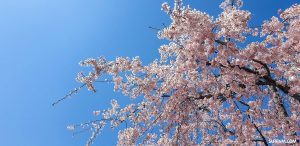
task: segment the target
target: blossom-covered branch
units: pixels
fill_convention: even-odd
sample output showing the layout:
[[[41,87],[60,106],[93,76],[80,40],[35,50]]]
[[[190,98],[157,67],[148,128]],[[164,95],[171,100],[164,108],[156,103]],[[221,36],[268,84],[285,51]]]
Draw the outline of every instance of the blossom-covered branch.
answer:
[[[77,80],[92,91],[96,91],[94,83],[102,79],[103,75],[110,75],[114,84],[114,90],[119,91],[132,99],[134,103],[122,108],[112,99],[112,109],[95,112],[100,119],[107,119],[94,122],[98,126],[92,126],[94,133],[87,145],[91,144],[106,122],[110,122],[112,127],[117,127],[122,123],[126,123],[126,128],[120,131],[118,137],[118,145],[196,145],[203,145],[210,144],[214,145],[241,144],[249,145],[256,143],[268,145],[268,139],[275,139],[279,137],[289,139],[299,139],[300,123],[300,37],[300,5],[294,5],[279,13],[279,17],[273,17],[262,24],[261,29],[251,28],[248,24],[252,16],[250,12],[242,9],[243,2],[239,0],[225,0],[220,6],[223,10],[216,19],[208,14],[183,5],[182,0],[175,0],[174,9],[167,3],[162,3],[162,10],[168,14],[172,21],[170,25],[158,31],[158,38],[170,40],[170,44],[162,45],[159,49],[160,57],[147,65],[143,64],[139,57],[132,58],[120,57],[113,61],[107,61],[103,56],[97,59],[91,58],[80,63],[85,67],[92,67],[92,71],[86,76],[82,71],[78,75]],[[245,41],[256,37],[263,41],[247,43]]]

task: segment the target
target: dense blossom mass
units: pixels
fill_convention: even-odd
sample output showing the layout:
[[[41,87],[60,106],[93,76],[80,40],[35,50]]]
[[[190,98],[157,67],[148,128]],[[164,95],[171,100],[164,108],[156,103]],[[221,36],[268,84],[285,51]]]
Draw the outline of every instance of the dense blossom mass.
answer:
[[[119,91],[132,99],[133,103],[121,108],[116,100],[111,101],[112,108],[105,110],[94,111],[94,115],[100,119],[79,125],[72,125],[67,128],[74,130],[88,127],[92,128],[92,135],[87,144],[91,144],[104,126],[109,123],[111,127],[117,127],[122,124],[126,125],[125,129],[119,131],[117,144],[121,146],[144,145],[158,145],[162,146],[175,145],[184,145],[188,146],[210,144],[215,145],[238,144],[252,145],[254,144],[267,145],[268,141],[274,139],[299,139],[300,123],[300,11],[300,5],[296,4],[285,10],[279,11],[278,17],[275,16],[266,21],[259,27],[250,27],[248,23],[252,16],[250,12],[241,9],[243,2],[239,0],[225,0],[220,6],[223,10],[216,19],[204,12],[192,9],[188,6],[183,6],[181,0],[176,0],[173,8],[167,3],[162,3],[162,10],[168,14],[172,21],[170,25],[158,32],[158,38],[169,40],[169,44],[164,45],[159,48],[160,58],[147,65],[142,64],[141,60],[137,57],[131,59],[124,57],[119,57],[114,61],[108,61],[102,57],[95,59],[91,58],[81,62],[82,66],[94,68],[89,74],[79,73],[77,79],[81,83],[91,91],[95,91],[94,82],[114,82],[114,90]],[[112,79],[102,80],[104,75],[111,75]]]

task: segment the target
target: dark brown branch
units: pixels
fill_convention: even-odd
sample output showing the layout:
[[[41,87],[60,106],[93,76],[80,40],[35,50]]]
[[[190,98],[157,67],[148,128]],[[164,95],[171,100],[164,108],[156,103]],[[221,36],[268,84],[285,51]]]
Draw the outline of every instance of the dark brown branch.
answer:
[[[210,98],[214,96],[210,94],[206,95],[199,94],[199,96],[197,97],[188,97],[192,99],[198,100],[206,98]]]
[[[252,121],[250,116],[251,115],[247,114],[249,119],[254,126],[257,131],[260,135],[264,144],[267,146],[268,146],[267,140],[266,139],[262,133],[261,130],[260,131],[256,124]],[[234,101],[235,104],[237,108],[241,111],[242,111],[236,102]],[[249,106],[250,109],[250,106],[248,104],[244,103],[248,106]],[[240,100],[239,102],[241,103]]]
[[[232,135],[236,134],[232,131],[231,131],[227,128],[226,127],[222,121],[220,119],[220,122],[216,120],[212,120],[221,126],[224,132],[228,132]]]
[[[250,105],[242,101],[238,100],[240,103],[248,107],[247,111],[248,110],[250,109]]]
[[[290,87],[287,85],[284,86],[280,84],[276,83],[276,81],[269,76],[264,76],[261,78],[265,80],[264,84],[267,85],[275,86],[276,87],[285,93],[285,94],[289,94]],[[300,102],[300,97],[299,93],[297,93],[293,95],[290,96],[292,97]]]
[[[253,124],[255,128],[260,135],[265,146],[268,146],[267,140],[266,139],[262,133],[254,122],[251,121]],[[250,121],[250,117],[248,114],[249,119]]]
[[[215,40],[215,42],[225,46],[227,45],[227,43],[223,41],[219,40]]]
[[[286,94],[289,94],[290,87],[286,85],[284,86],[277,83],[276,82],[275,80],[271,78],[270,73],[270,71],[267,65],[267,64],[264,63],[258,60],[254,59],[253,60],[253,61],[258,63],[262,65],[263,65],[267,72],[267,75],[260,78],[265,80],[265,82],[261,81],[262,80],[257,81],[257,85],[270,85],[275,86],[281,90]],[[242,67],[238,65],[231,65],[229,61],[228,62],[228,63],[232,69],[233,68],[236,66],[240,69],[253,74],[260,75],[258,71],[253,70],[246,67]],[[296,93],[296,94],[290,96],[292,97],[298,101],[300,102],[300,93]],[[223,41],[219,40],[215,40],[215,42],[220,44],[222,45],[226,45],[227,43]],[[221,67],[227,67],[225,66],[221,64]],[[210,65],[210,63],[206,63],[209,65]]]
[[[300,102],[300,93],[295,93],[297,94],[292,95],[292,97]]]
[[[256,124],[252,121],[250,116],[251,115],[247,114],[249,119],[255,128],[256,130],[259,134],[260,135],[265,146],[268,146],[268,143],[265,137],[262,133],[261,130],[260,131]],[[241,111],[242,111],[235,101],[234,102],[237,108]],[[246,105],[250,107],[247,103]]]
[[[276,97],[279,103],[279,104],[283,111],[284,116],[287,117],[288,117],[288,114],[286,108],[285,108],[281,97],[279,96],[278,95],[277,90],[275,86],[272,86],[273,91],[276,92]]]
[[[284,85],[284,86],[280,84],[276,83],[276,82],[270,75],[270,71],[267,65],[257,60],[254,62],[260,62],[264,66],[268,73],[268,75],[263,76],[259,79],[262,79],[257,81],[257,85],[269,85],[274,86],[281,90],[282,91],[286,94],[289,94],[290,87],[288,85]],[[250,73],[257,75],[260,75],[259,72],[246,67],[242,67],[238,65],[231,65],[229,61],[227,63],[229,64],[231,68],[238,67],[238,68],[247,72]],[[292,97],[300,102],[300,97],[299,93],[297,93],[295,94],[290,96]],[[263,80],[265,81],[262,81]]]
[[[262,62],[263,61],[255,60],[257,59],[252,59],[253,61],[260,64],[266,69],[268,77],[269,76],[271,76],[270,70],[267,64]]]

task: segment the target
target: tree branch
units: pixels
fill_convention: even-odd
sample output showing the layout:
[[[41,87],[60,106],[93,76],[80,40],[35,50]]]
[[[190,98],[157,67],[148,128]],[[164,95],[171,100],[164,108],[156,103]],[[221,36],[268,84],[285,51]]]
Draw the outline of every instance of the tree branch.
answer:
[[[253,121],[251,121],[253,124],[255,128],[260,135],[265,146],[268,146],[267,140],[266,139],[262,133],[257,126]],[[249,119],[250,121],[250,117],[248,114]]]

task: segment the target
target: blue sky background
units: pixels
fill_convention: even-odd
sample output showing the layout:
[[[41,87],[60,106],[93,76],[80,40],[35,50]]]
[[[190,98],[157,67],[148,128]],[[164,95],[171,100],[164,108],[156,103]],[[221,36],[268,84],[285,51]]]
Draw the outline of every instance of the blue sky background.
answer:
[[[70,90],[81,85],[74,80],[78,72],[83,69],[77,63],[84,59],[90,57],[104,56],[111,60],[118,56],[139,56],[146,64],[158,56],[158,47],[166,41],[157,39],[155,31],[148,28],[150,26],[161,28],[163,23],[168,24],[170,20],[166,14],[160,10],[162,3],[167,0],[67,0],[0,0],[0,64],[1,68],[0,75],[1,82],[0,87],[0,146],[83,146],[91,133],[85,133],[72,137],[72,133],[66,130],[66,126],[73,123],[79,123],[93,119],[92,110],[105,109],[109,106],[111,98],[116,98],[123,104],[128,101],[119,93],[114,93],[112,85],[106,84],[97,84],[98,93],[95,94],[84,89],[78,94],[54,107],[51,106],[52,102],[66,94]],[[252,12],[254,20],[250,23],[257,26],[264,20],[276,15],[279,8],[284,9],[300,0],[284,0],[279,1],[269,0],[244,0],[244,8]],[[186,0],[184,4],[189,4],[194,8],[200,9],[216,16],[221,11],[218,6],[221,0]],[[106,128],[93,145],[107,146],[116,144],[117,131]],[[173,1],[168,0],[169,4]]]

